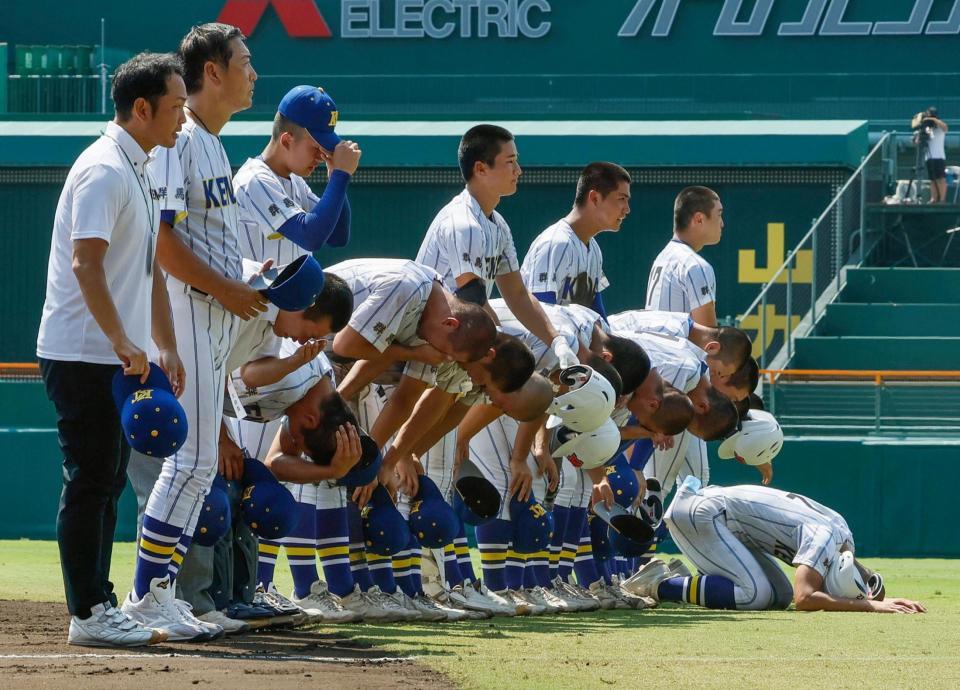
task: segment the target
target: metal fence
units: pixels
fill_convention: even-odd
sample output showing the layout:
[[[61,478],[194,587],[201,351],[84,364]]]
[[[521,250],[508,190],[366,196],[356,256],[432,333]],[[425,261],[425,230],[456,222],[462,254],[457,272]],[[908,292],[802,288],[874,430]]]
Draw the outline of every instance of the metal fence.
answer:
[[[894,133],[885,133],[846,182],[838,188],[831,202],[819,216],[813,219],[809,230],[772,276],[749,307],[736,320],[736,325],[751,334],[754,340],[754,353],[763,369],[786,367],[793,353],[793,341],[812,331],[825,307],[842,288],[844,268],[849,265],[859,265],[877,239],[876,233],[867,227],[866,204],[881,201],[895,172],[893,158],[895,147]]]

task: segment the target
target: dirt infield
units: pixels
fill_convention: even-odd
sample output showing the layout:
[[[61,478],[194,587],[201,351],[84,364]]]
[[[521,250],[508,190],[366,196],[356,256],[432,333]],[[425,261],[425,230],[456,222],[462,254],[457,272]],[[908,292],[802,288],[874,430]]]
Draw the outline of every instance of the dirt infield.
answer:
[[[68,618],[62,604],[1,600],[0,605],[0,666],[3,688],[67,688],[74,690],[141,687],[150,689],[197,686],[264,689],[320,686],[379,688],[452,688],[450,680],[410,659],[398,658],[325,628],[314,630],[263,631],[203,644],[168,644],[123,651],[66,645]]]

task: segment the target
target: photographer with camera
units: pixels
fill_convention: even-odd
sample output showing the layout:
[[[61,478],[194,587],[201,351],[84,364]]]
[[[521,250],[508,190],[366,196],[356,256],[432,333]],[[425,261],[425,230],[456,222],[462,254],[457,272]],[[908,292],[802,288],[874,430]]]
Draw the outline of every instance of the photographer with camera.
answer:
[[[916,133],[914,139],[924,157],[929,178],[931,182],[931,196],[930,203],[944,203],[946,196],[946,174],[945,135],[948,130],[946,123],[939,119],[936,107],[930,107],[924,112],[918,113],[913,119],[912,126]]]

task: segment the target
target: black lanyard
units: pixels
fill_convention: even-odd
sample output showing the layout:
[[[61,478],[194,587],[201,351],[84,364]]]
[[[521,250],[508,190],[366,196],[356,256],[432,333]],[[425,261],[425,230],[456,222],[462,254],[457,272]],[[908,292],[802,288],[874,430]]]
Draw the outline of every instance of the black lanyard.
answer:
[[[146,273],[148,277],[152,275],[153,261],[153,245],[157,231],[155,222],[156,218],[154,207],[145,191],[142,183],[140,174],[137,172],[136,167],[119,142],[109,134],[105,132],[102,134],[113,141],[129,165],[138,183],[144,203],[146,207],[149,226],[149,235],[146,259]]]

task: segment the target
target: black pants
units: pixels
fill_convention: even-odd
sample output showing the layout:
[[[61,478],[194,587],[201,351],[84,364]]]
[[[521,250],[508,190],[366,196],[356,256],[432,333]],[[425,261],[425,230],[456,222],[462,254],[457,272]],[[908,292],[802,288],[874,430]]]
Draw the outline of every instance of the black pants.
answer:
[[[40,359],[40,366],[48,396],[55,406],[58,417],[58,437],[63,456],[63,486],[57,519],[57,534],[67,603],[70,614],[83,618],[89,617],[91,607],[108,601],[116,607],[117,601],[109,578],[118,502],[126,481],[126,468],[130,449],[123,437],[118,414],[111,393],[112,379],[119,366]]]

